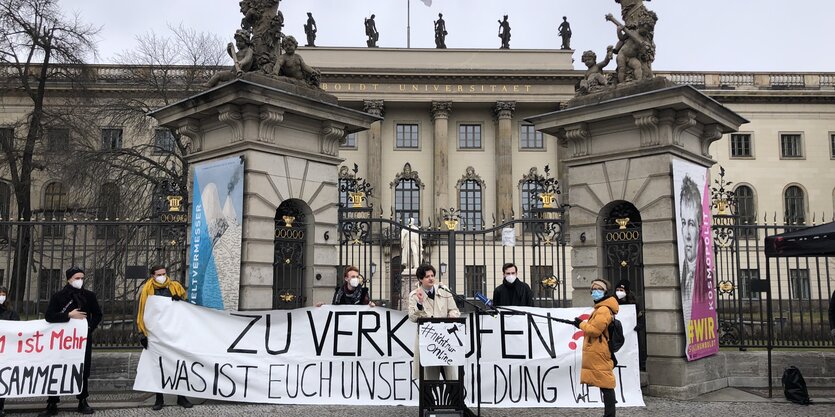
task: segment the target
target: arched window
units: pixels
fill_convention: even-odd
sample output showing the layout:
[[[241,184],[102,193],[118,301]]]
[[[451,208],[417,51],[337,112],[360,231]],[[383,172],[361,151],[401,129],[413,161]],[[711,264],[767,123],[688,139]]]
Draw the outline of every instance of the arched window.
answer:
[[[797,186],[790,186],[785,190],[784,195],[785,222],[791,224],[805,224],[805,196],[803,190]]]
[[[738,216],[741,227],[739,237],[744,238],[756,238],[756,230],[753,226],[756,222],[756,203],[753,190],[750,186],[740,185],[735,189],[736,209],[736,215]]]
[[[417,171],[413,171],[410,164],[406,162],[402,172],[397,175],[394,181],[390,184],[394,190],[394,207],[395,221],[404,224],[408,224],[410,218],[414,218],[416,226],[420,224],[421,190],[424,186],[419,177]]]

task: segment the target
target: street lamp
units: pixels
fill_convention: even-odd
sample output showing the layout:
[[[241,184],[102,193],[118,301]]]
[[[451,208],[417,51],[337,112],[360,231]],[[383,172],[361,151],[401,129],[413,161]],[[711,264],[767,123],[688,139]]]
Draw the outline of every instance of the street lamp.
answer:
[[[441,263],[439,266],[440,274],[442,278],[446,273],[447,269],[447,264],[445,263]]]
[[[372,278],[375,274],[377,270],[377,264],[373,262],[371,262],[370,267],[371,276]]]

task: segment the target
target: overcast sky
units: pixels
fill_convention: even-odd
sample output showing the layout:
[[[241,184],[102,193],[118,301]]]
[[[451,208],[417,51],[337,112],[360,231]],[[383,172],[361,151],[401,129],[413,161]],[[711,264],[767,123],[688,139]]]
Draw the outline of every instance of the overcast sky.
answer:
[[[835,0],[653,0],[645,4],[659,15],[655,39],[657,45],[656,70],[742,71],[835,71],[835,56],[830,47],[835,38]],[[448,29],[447,46],[451,48],[499,48],[498,20],[508,13],[512,29],[511,49],[558,49],[561,43],[556,30],[564,15],[568,17],[574,34],[570,45],[575,49],[575,68],[579,68],[582,51],[592,49],[602,55],[607,45],[616,42],[614,26],[603,19],[606,13],[619,14],[619,5],[613,0],[433,0],[430,8],[420,0],[411,0],[411,47],[434,48],[433,22],[442,11]],[[165,34],[167,23],[178,24],[217,34],[230,41],[241,20],[238,0],[62,0],[61,4],[68,13],[78,12],[86,22],[103,26],[99,39],[99,62],[113,62],[115,54],[135,45],[134,36],[151,30]],[[319,27],[316,43],[321,46],[365,47],[363,19],[374,13],[382,47],[406,47],[407,0],[283,0],[280,7],[285,17],[285,34],[294,35],[304,45],[303,25],[308,11],[312,12]]]

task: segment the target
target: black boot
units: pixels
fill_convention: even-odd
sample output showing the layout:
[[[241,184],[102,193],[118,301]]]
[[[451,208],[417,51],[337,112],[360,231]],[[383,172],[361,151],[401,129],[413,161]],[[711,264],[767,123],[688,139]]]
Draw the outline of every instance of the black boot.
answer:
[[[92,414],[96,411],[91,407],[90,407],[86,399],[81,399],[78,404],[77,411],[82,414]]]
[[[54,416],[58,414],[58,407],[57,403],[52,402],[48,402],[47,404],[47,408],[42,412],[38,414],[38,417],[45,417]]]
[[[184,396],[178,396],[177,400],[177,404],[183,407],[184,408],[192,408],[193,404]]]
[[[164,396],[162,393],[158,393],[156,394],[155,395],[155,402],[153,406],[152,405],[152,410],[157,411],[161,410],[164,406]]]

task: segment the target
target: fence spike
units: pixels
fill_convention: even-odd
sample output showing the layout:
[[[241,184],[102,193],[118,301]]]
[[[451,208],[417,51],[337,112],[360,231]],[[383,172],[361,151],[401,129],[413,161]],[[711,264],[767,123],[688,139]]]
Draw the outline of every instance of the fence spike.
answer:
[[[513,208],[511,208],[510,211],[510,218],[511,220],[515,219],[515,212]]]

